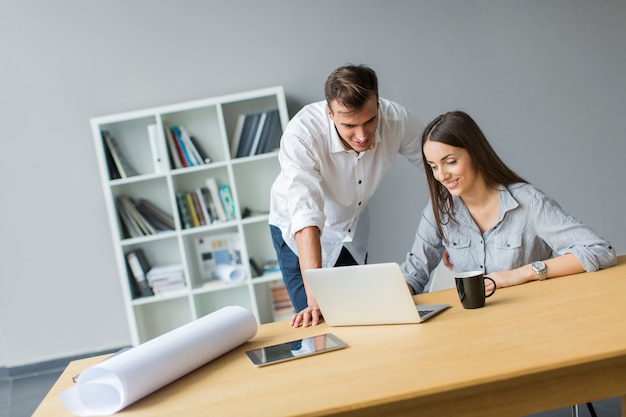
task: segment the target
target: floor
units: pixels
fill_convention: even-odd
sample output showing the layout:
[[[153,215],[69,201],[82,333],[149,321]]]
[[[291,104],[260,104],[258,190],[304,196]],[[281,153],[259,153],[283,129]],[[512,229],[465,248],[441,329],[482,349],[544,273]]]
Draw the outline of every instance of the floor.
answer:
[[[0,380],[0,417],[30,417],[62,372],[62,369],[52,369],[41,372],[31,372],[27,374],[14,376],[9,379]],[[621,401],[619,397],[606,400],[593,402],[597,417],[621,417]],[[568,417],[572,416],[571,408],[565,408],[531,415],[533,417]],[[585,404],[579,406],[579,417],[591,416]]]

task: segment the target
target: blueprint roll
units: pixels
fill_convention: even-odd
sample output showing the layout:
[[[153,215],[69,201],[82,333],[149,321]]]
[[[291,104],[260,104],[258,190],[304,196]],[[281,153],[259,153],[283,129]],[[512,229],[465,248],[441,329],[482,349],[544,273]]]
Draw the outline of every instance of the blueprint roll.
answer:
[[[228,306],[105,360],[85,370],[81,373],[75,386],[58,394],[61,401],[70,412],[78,416],[99,416],[112,415],[153,392],[248,341],[256,335],[258,327],[255,316],[245,308],[237,306]]]
[[[215,273],[218,278],[222,281],[228,283],[234,283],[239,282],[244,280],[245,276],[245,269],[240,265],[232,265],[220,264],[215,267]]]

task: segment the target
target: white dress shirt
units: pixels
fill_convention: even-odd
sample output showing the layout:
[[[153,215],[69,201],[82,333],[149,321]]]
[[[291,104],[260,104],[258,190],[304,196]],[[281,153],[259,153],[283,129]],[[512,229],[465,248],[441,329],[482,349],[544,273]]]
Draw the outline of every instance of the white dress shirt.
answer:
[[[421,136],[424,126],[409,110],[393,102],[380,98],[375,148],[361,153],[346,150],[343,146],[333,123],[326,110],[326,100],[305,106],[289,123],[282,137],[279,154],[281,170],[271,189],[271,197],[269,223],[279,228],[286,243],[297,254],[295,233],[309,226],[317,226],[321,232],[322,267],[332,267],[338,259],[342,246],[346,247],[358,263],[364,263],[367,250],[369,223],[367,204],[388,171],[392,167],[397,154],[403,155],[415,166],[422,168],[421,149]]]

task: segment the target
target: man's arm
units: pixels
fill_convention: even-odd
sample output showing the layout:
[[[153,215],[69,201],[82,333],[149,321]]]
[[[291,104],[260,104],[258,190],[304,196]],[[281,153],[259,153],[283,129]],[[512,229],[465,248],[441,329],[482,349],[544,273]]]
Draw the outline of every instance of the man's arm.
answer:
[[[322,262],[320,235],[319,229],[315,226],[308,226],[295,233],[295,237],[302,276],[307,298],[308,307],[294,315],[291,322],[291,326],[294,327],[313,325],[317,325],[321,317],[321,313],[319,307],[303,272],[307,269],[312,269],[321,268]]]

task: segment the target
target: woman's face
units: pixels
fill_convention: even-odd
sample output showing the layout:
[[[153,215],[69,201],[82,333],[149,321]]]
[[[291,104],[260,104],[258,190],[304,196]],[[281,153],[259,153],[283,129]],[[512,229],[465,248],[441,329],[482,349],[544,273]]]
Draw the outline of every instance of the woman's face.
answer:
[[[453,195],[459,197],[472,191],[478,184],[477,180],[480,174],[476,170],[466,149],[452,146],[439,142],[428,140],[423,144],[423,152],[428,164],[432,171],[434,178],[442,184]]]

